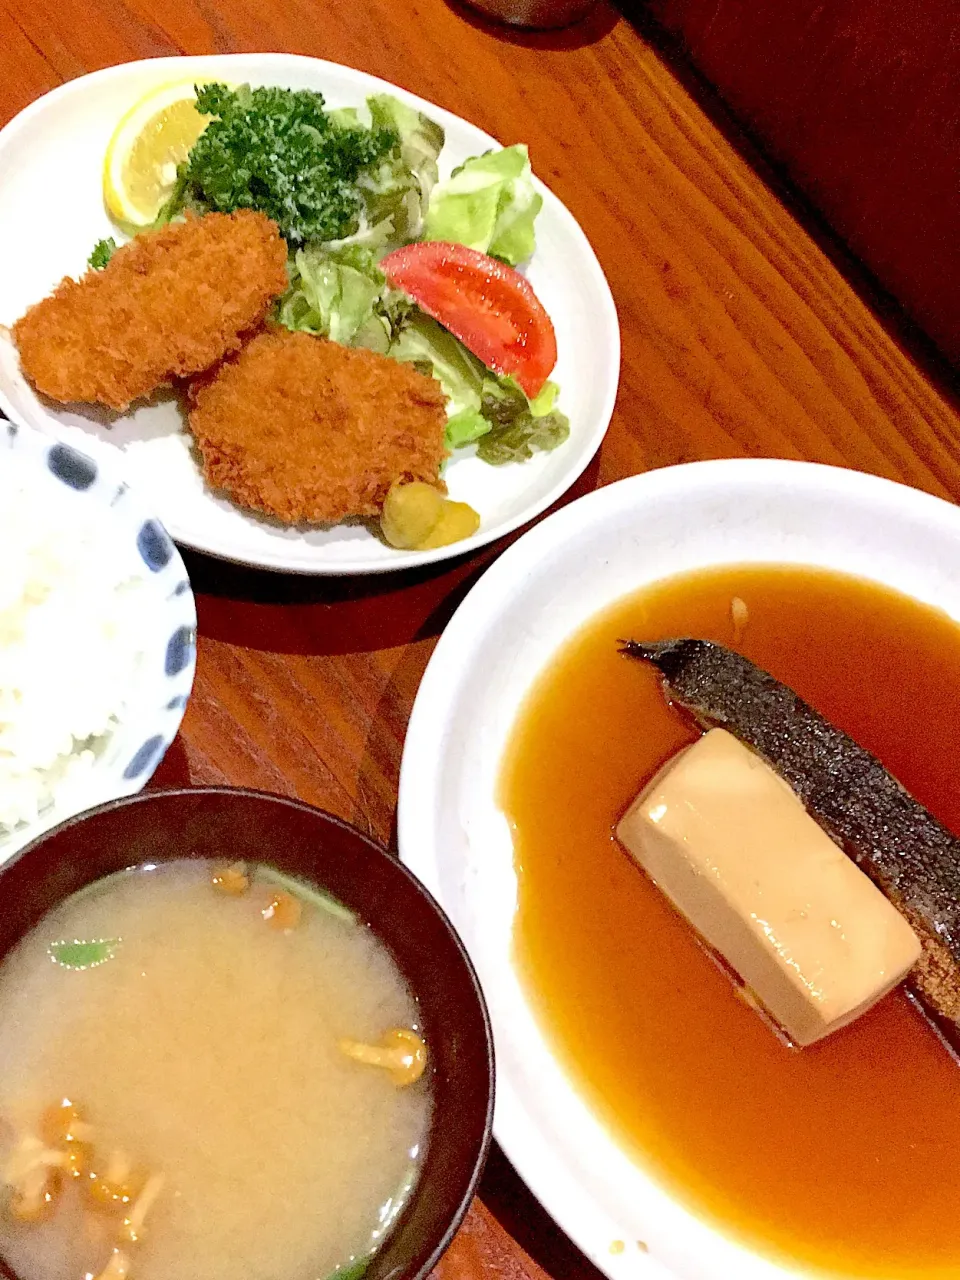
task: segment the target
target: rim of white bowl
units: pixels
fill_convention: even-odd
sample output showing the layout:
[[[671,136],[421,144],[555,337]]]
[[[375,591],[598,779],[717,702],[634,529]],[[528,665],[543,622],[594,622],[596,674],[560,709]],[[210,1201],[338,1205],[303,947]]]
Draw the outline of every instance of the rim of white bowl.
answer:
[[[419,815],[439,812],[435,770],[418,766],[437,757],[437,743],[444,740],[464,672],[479,663],[504,599],[536,575],[541,562],[580,531],[621,512],[641,508],[648,499],[680,496],[691,501],[720,487],[756,491],[788,485],[796,491],[861,500],[955,534],[960,565],[960,508],[938,497],[872,474],[821,464],[779,459],[729,459],[695,462],[649,471],[611,484],[574,501],[525,534],[491,566],[463,600],[441,636],[423,675],[409,723],[401,768],[398,807],[398,845],[401,856],[457,921],[441,885],[442,849],[430,847],[436,829],[419,821]],[[508,1056],[501,1052],[494,1134],[513,1165],[546,1210],[596,1266],[613,1280],[667,1280],[675,1275],[666,1262],[651,1255],[628,1260],[598,1247],[598,1240],[611,1241],[613,1221],[597,1198],[571,1174],[555,1151],[550,1132],[542,1127],[503,1068]],[[649,1175],[664,1197],[702,1227],[723,1251],[725,1261],[713,1275],[737,1279],[736,1256],[750,1264],[750,1275],[775,1280],[812,1275],[809,1266],[755,1250],[674,1197],[668,1185]],[[495,1039],[498,1034],[495,1002],[490,1000]],[[582,1092],[570,1081],[570,1088],[590,1107]]]

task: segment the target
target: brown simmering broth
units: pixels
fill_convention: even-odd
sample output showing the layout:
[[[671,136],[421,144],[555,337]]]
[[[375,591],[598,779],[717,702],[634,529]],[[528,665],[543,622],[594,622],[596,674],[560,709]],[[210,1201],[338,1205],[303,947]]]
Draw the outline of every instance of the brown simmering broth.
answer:
[[[520,890],[514,946],[542,1023],[570,1072],[618,1137],[697,1211],[759,1250],[841,1273],[891,1277],[960,1275],[960,1070],[901,991],[896,992],[854,1025],[802,1053],[786,1048],[741,1000],[673,910],[615,842],[611,830],[623,810],[666,758],[697,735],[683,714],[666,706],[653,670],[619,655],[617,639],[698,636],[738,649],[790,686],[881,759],[914,795],[955,831],[960,831],[960,712],[960,628],[943,614],[866,581],[802,567],[750,566],[706,571],[670,579],[619,602],[578,631],[543,674],[520,714],[502,777],[502,803],[513,824]]]

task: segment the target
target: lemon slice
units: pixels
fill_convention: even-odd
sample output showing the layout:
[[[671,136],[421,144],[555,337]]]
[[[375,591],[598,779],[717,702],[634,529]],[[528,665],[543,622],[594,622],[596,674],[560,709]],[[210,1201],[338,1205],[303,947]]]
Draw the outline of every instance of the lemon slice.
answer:
[[[136,228],[152,223],[175,186],[177,169],[212,118],[196,111],[194,83],[176,83],[153,90],[140,99],[121,119],[108,145],[104,161],[103,180],[104,201],[110,214],[122,223]]]

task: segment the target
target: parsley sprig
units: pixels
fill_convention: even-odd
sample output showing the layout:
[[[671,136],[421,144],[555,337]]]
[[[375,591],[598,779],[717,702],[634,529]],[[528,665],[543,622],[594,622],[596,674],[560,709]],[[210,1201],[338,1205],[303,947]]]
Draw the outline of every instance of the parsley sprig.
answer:
[[[243,86],[235,90],[217,82],[197,88],[197,109],[214,118],[192,148],[180,170],[178,184],[161,217],[164,222],[186,209],[229,213],[246,207],[260,210],[276,221],[284,238],[296,245],[310,240],[331,241],[353,234],[357,227],[363,202],[356,183],[361,174],[380,163],[396,146],[399,140],[391,128],[341,124],[324,111],[324,97],[317,92]]]

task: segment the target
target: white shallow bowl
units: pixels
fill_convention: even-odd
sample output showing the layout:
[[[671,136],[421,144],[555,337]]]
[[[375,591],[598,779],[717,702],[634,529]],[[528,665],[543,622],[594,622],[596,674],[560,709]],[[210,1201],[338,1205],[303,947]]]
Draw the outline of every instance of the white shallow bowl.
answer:
[[[59,795],[37,820],[0,837],[0,863],[52,826],[86,809],[139,791],[151,776],[179,728],[192,686],[195,666],[196,610],[193,596],[182,559],[162,526],[123,479],[114,457],[96,460],[31,429],[0,421],[0,469],[21,473],[26,481],[46,493],[36,518],[53,509],[69,525],[84,526],[95,506],[110,539],[110,564],[103,565],[105,577],[126,580],[123,594],[127,640],[139,655],[135,689],[123,709],[117,725],[96,744],[96,759],[80,784]],[[63,635],[62,663],[71,663],[70,636]],[[84,670],[76,669],[76,680],[84,680]]]
[[[609,287],[586,236],[564,205],[538,181],[545,202],[536,222],[537,247],[526,273],[557,329],[558,361],[553,377],[561,386],[559,405],[571,420],[571,437],[559,448],[520,464],[492,467],[474,458],[472,449],[460,452],[444,473],[452,498],[470,503],[482,516],[479,533],[450,547],[423,552],[399,552],[384,545],[361,524],[318,529],[286,529],[244,511],[206,489],[192,453],[179,405],[170,398],[143,403],[110,425],[95,407],[55,405],[38,397],[21,374],[15,347],[0,333],[0,408],[13,420],[43,429],[81,448],[121,450],[126,474],[155,508],[172,536],[185,545],[236,562],[306,574],[341,574],[385,572],[443,560],[468,552],[512,531],[547,508],[573,484],[597,450],[610,423],[619,379],[620,343],[616,312]],[[247,54],[150,60],[113,67],[69,82],[30,105],[0,132],[0,287],[0,326],[9,326],[66,275],[79,276],[97,239],[118,234],[102,206],[101,177],[105,149],[121,115],[151,87],[183,80],[219,80],[322,91],[330,107],[362,105],[368,95],[387,91],[429,115],[446,129],[446,142],[440,158],[441,178],[465,159],[499,145],[491,136],[456,116],[370,75],[329,62],[283,54]]]
[[[588,619],[622,596],[670,575],[716,565],[756,562],[813,564],[886,584],[960,619],[960,509],[917,491],[860,473],[796,462],[755,460],[704,462],[655,471],[610,485],[571,504],[526,534],[497,561],[469,594],[442,635],[420,686],[403,753],[398,820],[400,857],[423,880],[452,918],[479,972],[494,1026],[498,1071],[495,1135],[533,1192],[577,1244],[613,1280],[775,1280],[805,1274],[756,1255],[691,1212],[621,1149],[554,1058],[510,960],[517,889],[510,829],[496,799],[497,775],[518,708],[534,681],[562,644]],[[613,1240],[627,1242],[623,1254],[610,1254]]]

